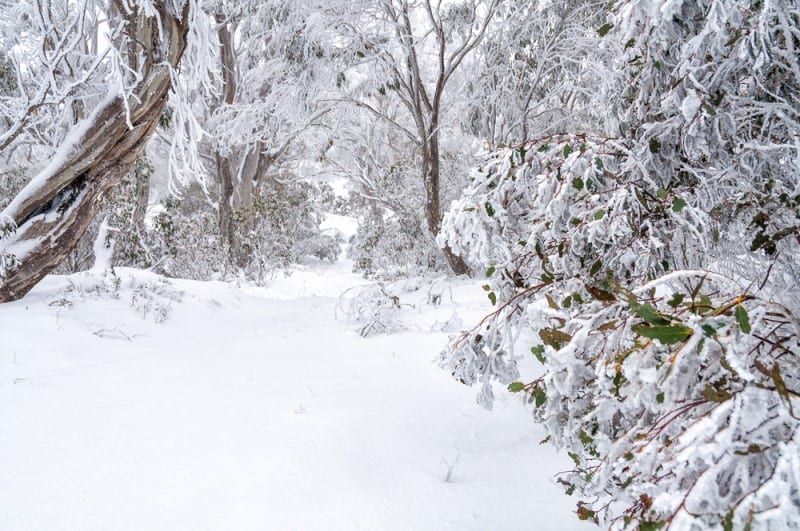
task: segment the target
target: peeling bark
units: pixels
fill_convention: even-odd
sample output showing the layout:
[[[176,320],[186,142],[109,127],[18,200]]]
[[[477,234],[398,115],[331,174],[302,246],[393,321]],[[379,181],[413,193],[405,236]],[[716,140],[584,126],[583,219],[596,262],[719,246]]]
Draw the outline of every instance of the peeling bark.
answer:
[[[157,4],[161,25],[153,18],[146,18],[140,14],[134,19],[128,18],[131,33],[139,45],[141,82],[127,102],[119,95],[110,98],[77,126],[72,135],[76,140],[59,148],[50,166],[32,180],[0,215],[0,219],[10,220],[15,231],[2,242],[8,251],[17,252],[20,264],[0,278],[0,303],[19,299],[60,263],[78,243],[99,209],[101,196],[118,184],[133,166],[157,126],[166,103],[171,85],[170,69],[177,66],[185,49],[189,15],[189,2],[185,2],[182,12],[177,17],[167,9],[164,3]],[[133,126],[129,129],[126,108]]]

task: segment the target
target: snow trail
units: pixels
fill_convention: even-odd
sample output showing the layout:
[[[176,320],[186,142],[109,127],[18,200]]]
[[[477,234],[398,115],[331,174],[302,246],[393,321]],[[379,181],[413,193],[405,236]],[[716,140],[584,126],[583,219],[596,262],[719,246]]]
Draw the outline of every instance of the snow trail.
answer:
[[[436,308],[424,303],[424,290],[409,294],[415,313],[412,331],[360,339],[357,325],[335,317],[339,292],[367,282],[347,272],[347,263],[309,267],[275,280],[269,288],[240,288],[225,284],[170,280],[166,286],[156,276],[124,269],[118,298],[80,296],[98,281],[88,276],[50,277],[22,301],[0,306],[0,530],[195,530],[199,529],[342,530],[565,530],[582,528],[574,514],[574,501],[553,484],[553,474],[568,467],[568,461],[536,443],[541,437],[524,406],[504,394],[491,414],[474,403],[474,390],[456,385],[431,361],[447,341],[446,334],[427,331],[423,326],[458,311],[469,321],[485,309],[480,288],[451,281],[452,298]],[[153,284],[181,295],[162,324],[130,306],[132,285]]]

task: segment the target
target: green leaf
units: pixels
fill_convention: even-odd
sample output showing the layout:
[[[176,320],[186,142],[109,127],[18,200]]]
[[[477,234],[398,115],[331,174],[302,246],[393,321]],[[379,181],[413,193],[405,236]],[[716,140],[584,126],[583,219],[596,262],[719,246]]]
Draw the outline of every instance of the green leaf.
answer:
[[[594,262],[590,268],[590,275],[594,276],[595,275],[599,272],[602,267],[602,261],[598,259]]]
[[[487,292],[491,291],[491,288],[489,284],[486,284],[482,286],[482,289]]]
[[[535,402],[534,403],[535,407],[538,408],[542,406],[546,401],[546,393],[541,387],[537,387],[533,390],[534,398]]]
[[[490,277],[495,273],[496,269],[496,267],[492,265],[492,266],[489,267],[486,272],[486,277]]]
[[[564,158],[567,158],[572,152],[572,148],[570,144],[565,144],[563,148],[563,154]]]
[[[673,201],[672,208],[673,212],[679,213],[680,212],[687,206],[687,202],[683,199],[679,197],[678,197]]]
[[[526,385],[521,382],[513,382],[508,385],[508,390],[513,393],[515,393],[520,392],[524,390],[525,386]]]
[[[600,209],[595,212],[593,217],[594,217],[595,220],[600,220],[604,217],[606,212],[605,211],[604,209]]]
[[[656,531],[662,528],[666,525],[666,521],[658,521],[654,522],[649,521],[645,522],[641,522],[639,525],[639,531]]]
[[[487,295],[492,304],[492,305],[496,305],[496,294],[493,292],[489,292],[488,295]]]
[[[727,41],[724,45],[726,47],[730,47],[732,46],[741,38],[742,34],[738,29],[734,34],[732,38]]]
[[[681,325],[663,326],[648,326],[641,324],[632,326],[633,331],[641,336],[657,340],[665,345],[670,345],[686,341],[693,334],[693,329],[689,327]]]
[[[723,522],[723,531],[732,531],[733,529],[733,522],[734,512],[732,508],[728,513],[727,513]]]
[[[544,354],[544,345],[537,345],[531,348],[531,352],[537,359],[540,363],[544,364],[546,361]]]
[[[593,438],[589,435],[582,429],[581,429],[579,433],[579,439],[584,446],[593,442]]]
[[[576,465],[576,466],[580,466],[580,458],[577,453],[567,451],[567,453],[572,460],[573,460]]]
[[[613,302],[617,300],[614,294],[606,290],[586,284],[585,285],[586,290],[597,300],[603,302]]]
[[[741,304],[737,304],[735,311],[735,317],[738,324],[743,333],[750,334],[751,328],[749,317],[745,308]]]
[[[545,258],[541,244],[538,240],[535,244],[534,249],[536,253],[540,260],[545,261]]]
[[[704,389],[702,394],[705,399],[709,401],[717,403],[721,403],[726,401],[732,397],[731,393],[726,390],[722,389],[718,389],[708,383]]]
[[[627,49],[633,47],[635,44],[635,40],[633,37],[626,42],[624,49]]]
[[[539,331],[539,335],[543,342],[557,350],[561,349],[565,345],[571,341],[572,336],[562,331],[552,328],[544,328]]]
[[[604,169],[604,165],[603,160],[599,157],[595,157],[594,160],[595,166],[598,171],[602,171]]]
[[[799,227],[787,227],[778,231],[772,235],[772,241],[779,241],[787,236],[796,233]]]
[[[661,392],[656,395],[656,402],[660,404],[664,402],[665,396],[663,392]]]
[[[676,308],[682,303],[685,297],[685,295],[680,293],[675,293],[672,297],[667,303],[670,307]]]
[[[766,254],[771,255],[775,253],[776,248],[774,243],[769,236],[765,231],[760,231],[755,237],[751,243],[750,251],[756,251],[761,248],[763,248]]]
[[[648,302],[641,304],[635,301],[631,301],[630,304],[631,311],[651,325],[667,325],[670,321],[657,312],[657,310]]]
[[[648,146],[651,153],[657,153],[659,152],[661,148],[661,144],[659,140],[655,138],[652,138],[649,142],[649,146]]]
[[[573,187],[580,191],[584,188],[584,182],[581,178],[577,177],[578,178],[573,179],[572,184]]]
[[[665,199],[668,195],[668,190],[662,188],[658,190],[656,194],[657,198],[661,200]]]
[[[488,202],[486,202],[485,205],[485,209],[489,217],[493,217],[495,213],[495,211],[492,205]]]
[[[616,328],[619,321],[615,320],[611,320],[611,321],[605,323],[597,328],[598,331],[608,331]]]
[[[600,37],[604,37],[614,26],[614,24],[610,23],[606,23],[596,30],[598,34]]]
[[[772,367],[771,374],[776,390],[781,397],[785,399],[787,403],[791,404],[789,395],[787,387],[781,373],[779,364],[775,362]]]

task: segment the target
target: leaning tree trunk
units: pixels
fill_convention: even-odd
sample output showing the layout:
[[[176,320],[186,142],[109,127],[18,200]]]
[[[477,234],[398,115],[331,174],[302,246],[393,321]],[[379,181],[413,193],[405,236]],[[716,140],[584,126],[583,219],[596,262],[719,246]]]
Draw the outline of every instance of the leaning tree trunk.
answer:
[[[108,98],[91,115],[78,124],[68,137],[70,141],[60,146],[48,167],[32,180],[0,215],[0,234],[7,234],[0,243],[0,252],[15,259],[15,265],[0,271],[0,303],[19,299],[59,264],[78,243],[98,210],[100,197],[117,184],[133,166],[159,122],[166,103],[171,85],[171,69],[177,66],[185,49],[189,17],[189,2],[185,2],[181,13],[172,13],[163,2],[157,2],[158,18],[138,15],[129,31],[130,39],[135,39],[141,59],[140,82],[132,96],[126,102],[122,94]]]

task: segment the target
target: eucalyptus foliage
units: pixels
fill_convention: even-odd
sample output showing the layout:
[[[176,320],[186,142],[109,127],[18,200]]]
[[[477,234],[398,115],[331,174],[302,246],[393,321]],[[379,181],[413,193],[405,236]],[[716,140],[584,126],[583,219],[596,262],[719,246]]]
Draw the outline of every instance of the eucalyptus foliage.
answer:
[[[660,529],[792,529],[800,519],[800,419],[795,411],[800,385],[798,299],[800,172],[800,8],[794,1],[630,1],[616,3],[606,22],[594,29],[597,49],[606,50],[606,80],[616,89],[595,102],[608,115],[604,129],[553,134],[494,152],[472,174],[472,184],[446,216],[440,240],[488,276],[484,289],[496,309],[470,332],[454,340],[440,363],[464,384],[482,384],[478,402],[491,407],[494,381],[526,396],[554,445],[567,450],[576,467],[559,478],[569,493],[580,493],[577,516],[619,528]],[[522,375],[520,359],[535,356],[543,371]]]

